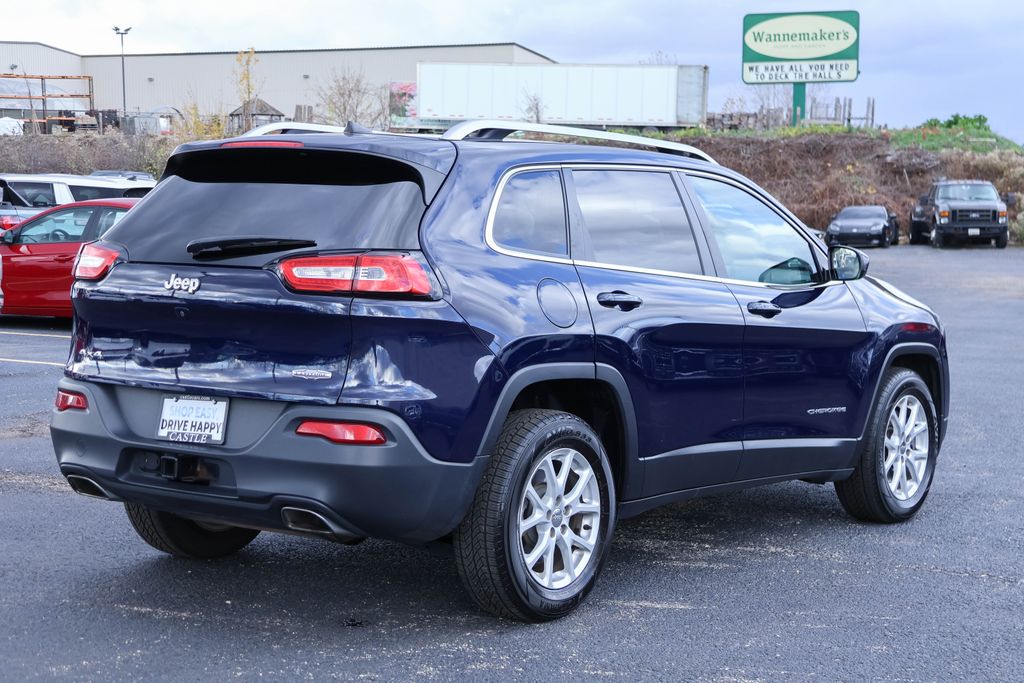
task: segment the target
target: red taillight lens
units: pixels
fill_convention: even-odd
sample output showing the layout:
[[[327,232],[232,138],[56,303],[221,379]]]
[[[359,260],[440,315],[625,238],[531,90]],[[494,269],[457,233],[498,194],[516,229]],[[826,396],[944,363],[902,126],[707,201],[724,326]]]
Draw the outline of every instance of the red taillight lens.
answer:
[[[910,323],[904,323],[902,327],[904,331],[915,333],[928,333],[933,331],[936,329],[933,325],[925,323],[912,322]]]
[[[358,257],[354,256],[325,256],[321,257],[302,257],[281,261],[280,272],[286,283],[296,290],[322,292],[342,292],[351,291]]]
[[[84,394],[66,390],[58,389],[55,401],[55,406],[58,411],[62,412],[69,409],[76,410],[86,410],[88,407],[88,402]]]
[[[279,268],[281,275],[287,284],[297,291],[328,292],[367,292],[429,296],[433,289],[431,280],[423,266],[413,257],[403,254],[371,254],[358,256],[335,256],[301,257],[281,261]]]
[[[85,244],[80,251],[74,269],[74,278],[82,280],[96,280],[102,278],[109,270],[121,254],[116,250],[94,244]]]
[[[296,434],[320,437],[337,444],[360,445],[380,445],[385,444],[387,440],[381,430],[374,426],[364,424],[326,421],[308,420],[301,423],[296,430]]]
[[[0,216],[0,230],[8,230],[18,225],[21,221],[20,217],[8,215],[3,215],[5,216]]]
[[[273,147],[280,148],[299,148],[304,147],[304,143],[296,141],[266,140],[247,140],[241,141],[226,142],[220,145],[221,148],[261,147],[265,148]]]

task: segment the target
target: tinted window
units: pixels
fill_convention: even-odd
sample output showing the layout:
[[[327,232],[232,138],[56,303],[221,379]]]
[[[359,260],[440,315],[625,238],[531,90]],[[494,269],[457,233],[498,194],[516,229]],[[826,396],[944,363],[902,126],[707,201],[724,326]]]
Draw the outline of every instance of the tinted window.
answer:
[[[94,208],[78,208],[56,211],[46,216],[30,221],[18,231],[17,242],[25,244],[71,242],[82,241],[85,230],[95,210]]]
[[[709,232],[716,243],[723,259],[727,278],[777,284],[802,284],[817,281],[817,268],[808,242],[773,210],[760,200],[733,185],[701,177],[691,177],[690,181],[709,219]]]
[[[573,170],[573,180],[583,222],[578,235],[574,234],[574,258],[607,264],[697,274],[702,272],[691,226],[671,174],[662,172],[599,170]]]
[[[337,152],[268,153],[265,149],[196,154],[194,160],[177,163],[175,174],[164,179],[104,237],[126,245],[133,261],[173,263],[195,263],[185,246],[191,241],[205,238],[245,236],[315,240],[317,250],[344,249],[419,249],[418,229],[425,207],[420,186],[410,178],[416,176],[409,166],[383,158]],[[221,260],[232,265],[262,265],[283,255],[281,251],[273,254],[242,255]]]
[[[13,189],[31,206],[55,206],[56,202],[52,183],[9,182],[9,186]]]
[[[493,224],[493,238],[499,245],[512,249],[564,256],[568,255],[564,201],[560,173],[553,170],[519,172],[509,180],[502,191]]]
[[[84,201],[96,199],[106,199],[123,197],[125,193],[124,189],[100,187],[82,186],[68,185],[72,195],[76,201]]]

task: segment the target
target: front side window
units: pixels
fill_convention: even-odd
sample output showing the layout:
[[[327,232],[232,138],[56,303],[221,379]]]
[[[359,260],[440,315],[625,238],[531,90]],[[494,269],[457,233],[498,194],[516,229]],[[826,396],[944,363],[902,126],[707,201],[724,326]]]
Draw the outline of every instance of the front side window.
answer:
[[[509,249],[564,257],[568,255],[564,198],[560,173],[557,169],[520,172],[508,180],[503,189],[493,220],[492,235],[496,243]]]
[[[33,220],[18,230],[16,242],[22,244],[55,243],[82,241],[85,230],[95,209],[96,208],[79,208],[56,211],[44,217]]]
[[[664,172],[620,170],[590,170],[574,169],[573,181],[583,223],[573,236],[574,259],[611,265],[685,273],[701,274],[702,270],[692,229],[680,196],[671,174]]]
[[[709,221],[708,232],[716,244],[723,260],[727,278],[773,284],[809,284],[819,280],[818,269],[809,244],[792,226],[761,200],[732,184],[693,175],[690,181]]]

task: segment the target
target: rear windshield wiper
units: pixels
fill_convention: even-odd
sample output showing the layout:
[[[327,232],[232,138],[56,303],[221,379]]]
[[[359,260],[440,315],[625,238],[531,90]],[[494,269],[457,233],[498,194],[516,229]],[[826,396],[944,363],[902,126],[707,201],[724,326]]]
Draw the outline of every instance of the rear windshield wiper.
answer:
[[[276,252],[302,248],[308,248],[317,246],[317,242],[313,240],[254,236],[232,236],[230,237],[217,237],[195,240],[187,244],[186,249],[195,259],[209,259],[226,258]]]

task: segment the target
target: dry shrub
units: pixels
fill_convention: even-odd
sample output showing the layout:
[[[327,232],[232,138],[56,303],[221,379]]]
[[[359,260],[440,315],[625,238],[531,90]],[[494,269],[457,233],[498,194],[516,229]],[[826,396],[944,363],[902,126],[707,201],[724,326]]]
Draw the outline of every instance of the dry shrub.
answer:
[[[149,172],[157,176],[162,173],[168,156],[180,140],[168,137],[123,135],[119,133],[102,134],[0,136],[0,173],[62,173],[85,174],[102,169],[117,169]]]

